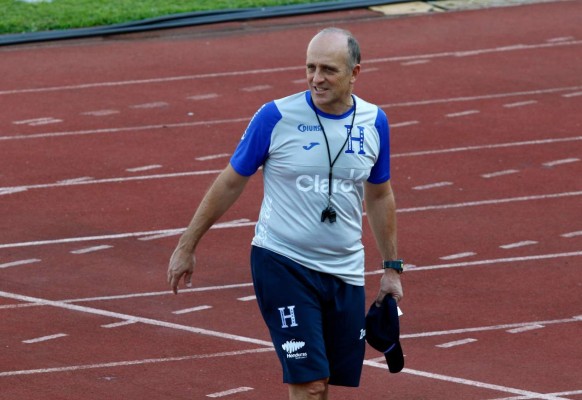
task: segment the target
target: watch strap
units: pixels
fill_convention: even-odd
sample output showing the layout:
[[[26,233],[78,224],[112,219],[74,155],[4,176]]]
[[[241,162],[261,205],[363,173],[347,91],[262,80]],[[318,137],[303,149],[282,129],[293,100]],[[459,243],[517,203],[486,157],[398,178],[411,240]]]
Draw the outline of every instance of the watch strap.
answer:
[[[392,269],[396,270],[399,274],[402,274],[404,270],[403,268],[404,262],[401,258],[396,260],[384,260],[382,264],[382,268],[385,269]]]

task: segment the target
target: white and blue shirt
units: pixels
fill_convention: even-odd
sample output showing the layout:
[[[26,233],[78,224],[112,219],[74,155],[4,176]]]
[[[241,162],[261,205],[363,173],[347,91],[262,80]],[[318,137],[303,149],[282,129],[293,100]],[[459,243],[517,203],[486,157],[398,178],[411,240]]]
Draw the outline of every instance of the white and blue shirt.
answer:
[[[316,110],[311,99],[310,92],[306,91],[273,101],[262,106],[252,119],[230,161],[233,168],[241,175],[251,176],[263,165],[264,185],[264,197],[252,244],[279,253],[311,269],[336,276],[347,283],[360,286],[364,285],[364,250],[362,242],[363,182],[382,183],[390,179],[389,130],[386,114],[376,106],[353,95],[355,105],[343,115],[333,115],[317,110],[323,131],[315,114]],[[321,222],[321,214],[328,204],[328,192],[330,183],[332,187],[331,204],[337,212],[336,223]],[[329,179],[330,165],[324,132],[327,137],[332,161],[340,153],[333,167],[332,183]],[[356,113],[354,127],[350,129],[354,110]]]

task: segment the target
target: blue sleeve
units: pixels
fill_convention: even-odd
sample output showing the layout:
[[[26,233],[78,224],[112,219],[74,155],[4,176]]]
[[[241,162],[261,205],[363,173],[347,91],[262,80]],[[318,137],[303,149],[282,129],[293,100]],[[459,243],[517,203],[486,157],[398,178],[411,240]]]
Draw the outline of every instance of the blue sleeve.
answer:
[[[271,141],[271,135],[274,128],[280,120],[282,116],[274,102],[270,102],[262,106],[257,112],[251,120],[231,158],[230,163],[236,172],[244,176],[252,176],[267,158]]]
[[[368,182],[377,184],[385,182],[389,180],[391,176],[390,169],[390,151],[389,128],[388,120],[384,111],[378,108],[378,113],[376,119],[375,126],[379,135],[380,149],[378,158],[375,164],[372,168],[368,181]]]

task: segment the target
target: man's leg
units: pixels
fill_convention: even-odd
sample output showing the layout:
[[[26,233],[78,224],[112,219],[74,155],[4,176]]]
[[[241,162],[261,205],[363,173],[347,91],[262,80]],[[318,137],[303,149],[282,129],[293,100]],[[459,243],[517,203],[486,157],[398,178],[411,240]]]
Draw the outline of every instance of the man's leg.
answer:
[[[302,384],[289,384],[289,400],[328,400],[328,388],[327,379],[323,380],[319,380]]]

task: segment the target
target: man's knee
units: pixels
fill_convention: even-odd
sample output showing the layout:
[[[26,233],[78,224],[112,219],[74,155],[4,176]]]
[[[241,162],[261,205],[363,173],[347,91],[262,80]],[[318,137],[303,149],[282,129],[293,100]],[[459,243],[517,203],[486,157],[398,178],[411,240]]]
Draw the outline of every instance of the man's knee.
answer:
[[[322,399],[327,399],[328,379],[324,379],[322,380],[318,380],[301,384],[290,384],[289,386],[290,400],[296,400],[310,399],[317,400]]]

